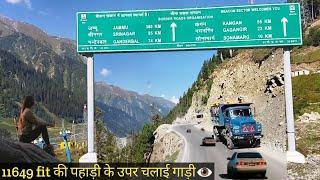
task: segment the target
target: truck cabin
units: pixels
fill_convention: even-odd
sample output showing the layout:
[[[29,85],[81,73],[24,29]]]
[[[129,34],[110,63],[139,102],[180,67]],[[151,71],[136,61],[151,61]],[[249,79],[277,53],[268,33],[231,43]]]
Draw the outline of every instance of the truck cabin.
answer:
[[[221,104],[218,106],[213,106],[210,111],[213,118],[212,120],[214,121],[218,121],[220,125],[224,125],[225,123],[229,123],[229,121],[230,119],[238,117],[253,116],[253,113],[251,107],[250,107],[252,103],[238,103],[236,104]]]
[[[211,117],[215,117],[219,116],[220,113],[224,113],[226,109],[231,108],[232,108],[232,109],[237,107],[239,109],[249,108],[249,110],[252,103],[242,103],[240,104],[221,104],[218,106],[211,106],[210,110],[211,116]]]

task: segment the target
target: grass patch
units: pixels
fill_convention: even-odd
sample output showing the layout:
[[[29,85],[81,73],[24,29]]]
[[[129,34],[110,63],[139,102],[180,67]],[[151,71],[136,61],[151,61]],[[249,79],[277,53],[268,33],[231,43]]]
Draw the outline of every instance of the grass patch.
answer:
[[[62,129],[62,125],[60,124],[56,124],[55,127],[49,127],[48,130],[50,137],[60,137],[60,132]],[[65,120],[64,128],[70,130],[71,132],[72,128],[72,123],[70,123],[66,121]]]
[[[297,141],[297,148],[302,154],[306,155],[311,154],[315,154],[319,155],[320,153],[320,133],[319,131],[320,127],[320,123],[318,122],[314,123],[302,124],[303,123],[298,124],[299,129],[298,127],[296,130],[299,138]]]
[[[310,111],[320,112],[320,74],[309,74],[311,75],[302,76],[298,76],[293,78],[293,88],[294,108],[294,113],[296,118],[306,112],[312,112]]]
[[[5,129],[13,135],[17,134],[16,133],[16,128],[13,122],[13,119],[9,118],[5,118],[7,119],[1,119],[0,122],[0,129]]]
[[[16,135],[16,128],[14,124],[12,119],[10,118],[6,118],[8,119],[4,119],[0,120],[0,129],[5,129],[11,133],[12,135]],[[57,123],[55,127],[49,127],[48,130],[49,136],[53,138],[54,137],[58,137],[60,136],[60,132],[62,128],[62,125]],[[72,124],[66,121],[65,122],[65,128],[71,130],[71,128]]]
[[[175,152],[170,156],[168,156],[164,159],[167,159],[164,161],[169,162],[175,162],[177,159],[180,151],[179,150]]]
[[[83,147],[79,148],[74,148],[70,149],[72,162],[74,163],[78,163],[81,156],[85,154],[86,152],[86,147]],[[64,149],[59,149],[59,147],[55,150],[56,156],[56,157],[59,161],[63,162],[67,162],[67,158],[66,153]]]
[[[292,63],[297,64],[306,63],[310,63],[315,62],[320,60],[320,49],[318,49],[314,51],[309,52],[305,54],[302,54],[302,51],[304,49],[302,49],[298,51],[298,53],[293,53],[292,56]],[[300,51],[301,53],[299,53]]]

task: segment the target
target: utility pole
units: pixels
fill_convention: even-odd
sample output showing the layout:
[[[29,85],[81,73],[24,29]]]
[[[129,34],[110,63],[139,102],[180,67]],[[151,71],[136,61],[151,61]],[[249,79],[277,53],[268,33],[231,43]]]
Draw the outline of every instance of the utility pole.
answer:
[[[286,155],[287,159],[288,162],[299,163],[305,163],[305,159],[304,155],[296,151],[295,136],[294,118],[293,107],[292,85],[291,65],[290,48],[291,47],[285,47],[284,50],[283,58],[284,64],[284,75],[285,95],[286,116],[287,127],[286,134],[287,132],[288,146],[288,150]],[[304,6],[301,7],[304,9]],[[304,0],[302,0],[303,4]]]
[[[88,116],[87,123],[88,134],[87,138],[88,153],[82,156],[79,160],[80,163],[96,163],[97,161],[97,155],[94,151],[94,101],[94,67],[93,54],[85,54],[85,55],[87,59],[87,112]]]
[[[76,137],[75,123],[74,121],[72,124],[72,131],[74,143],[77,144]]]
[[[87,121],[88,117],[87,112],[87,105],[85,104],[83,108],[83,122],[82,127],[83,133],[82,131],[82,136],[83,139],[86,139],[84,138],[83,137],[87,136],[87,134],[85,130],[86,128],[87,130]]]
[[[254,4],[254,0],[248,0],[249,2],[249,4],[253,5]]]
[[[312,7],[311,12],[312,16],[311,14],[312,19],[312,23],[313,22],[315,18],[314,17],[314,0],[312,0],[311,3],[311,9]]]
[[[307,27],[306,16],[305,4],[305,0],[301,0],[301,7],[302,11],[303,23],[303,28],[306,28]]]
[[[288,143],[287,160],[288,162],[301,163],[305,163],[305,158],[302,154],[297,151],[296,152],[295,137],[294,119],[293,108],[292,88],[291,71],[291,70],[290,49],[291,48],[288,47],[284,48],[284,54],[283,58],[284,62],[284,67],[285,95],[286,113],[287,129]]]

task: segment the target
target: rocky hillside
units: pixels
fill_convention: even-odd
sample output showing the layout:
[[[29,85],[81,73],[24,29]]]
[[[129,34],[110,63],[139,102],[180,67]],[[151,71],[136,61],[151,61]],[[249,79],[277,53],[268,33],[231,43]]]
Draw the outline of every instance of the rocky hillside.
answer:
[[[150,116],[153,114],[158,114],[162,116],[167,115],[169,111],[173,108],[175,104],[170,101],[164,99],[160,97],[155,97],[148,95],[139,95],[138,93],[124,90],[118,87],[99,82],[100,83],[96,83],[95,96],[98,107],[104,112],[104,120],[108,128],[119,137],[123,137],[130,133],[135,132],[142,128],[145,123],[150,121]]]
[[[237,101],[239,97],[244,98],[244,101],[254,103],[255,113],[256,120],[262,123],[264,137],[262,141],[262,144],[275,148],[283,150],[285,149],[286,139],[284,91],[283,66],[282,58],[283,51],[280,49],[272,51],[258,50],[243,50],[236,56],[221,63],[210,76],[212,83],[211,87],[207,84],[193,95],[192,100],[192,104],[187,113],[184,117],[176,119],[176,122],[193,122],[198,119],[195,118],[197,114],[203,114],[204,116],[199,127],[203,127],[212,132],[212,127],[209,109],[214,103],[238,102]],[[254,61],[260,53],[265,54],[258,62]],[[208,96],[207,102],[204,102],[204,96]]]
[[[162,125],[158,127],[154,134],[155,134],[155,140],[153,144],[152,152],[148,154],[148,153],[145,155],[150,157],[144,158],[150,160],[148,161],[152,163],[163,162],[180,162],[182,159],[182,153],[181,153],[184,148],[184,143],[180,136],[175,133],[170,131],[172,125],[168,124],[162,124]]]
[[[196,123],[199,128],[204,128],[205,131],[212,132],[212,125],[209,108],[215,103],[228,103],[237,102],[240,97],[244,99],[244,102],[249,102],[254,103],[255,119],[262,123],[264,136],[262,140],[262,148],[272,149],[276,151],[285,151],[286,139],[285,109],[284,94],[283,59],[283,49],[256,49],[254,50],[238,50],[234,57],[228,58],[221,62],[213,62],[218,60],[218,58],[214,58],[209,61],[205,62],[204,66],[201,71],[197,80],[184,96],[192,95],[186,101],[182,101],[175,107],[180,107],[180,109],[175,108],[173,111],[184,112],[180,110],[188,107],[186,112],[182,116],[178,116],[172,120],[174,124],[185,123]],[[164,158],[153,158],[152,160],[161,162],[164,161],[167,154],[162,149],[170,147],[171,152],[181,152],[183,145],[170,145],[163,137],[171,136],[181,142],[177,135],[172,135],[169,131],[167,134],[161,130],[169,125],[161,125],[154,133],[162,132],[160,136],[156,136],[153,152],[151,157],[162,157]],[[203,118],[197,118],[198,114],[203,114]],[[171,117],[177,112],[170,112]],[[185,96],[180,99],[185,99]]]

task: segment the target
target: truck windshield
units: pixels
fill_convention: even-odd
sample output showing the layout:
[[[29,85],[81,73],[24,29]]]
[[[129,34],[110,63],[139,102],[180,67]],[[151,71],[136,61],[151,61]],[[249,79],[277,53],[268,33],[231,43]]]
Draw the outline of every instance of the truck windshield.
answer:
[[[250,116],[252,115],[251,110],[252,109],[232,109],[234,110],[230,110],[230,114],[232,118],[237,117],[243,117]]]

